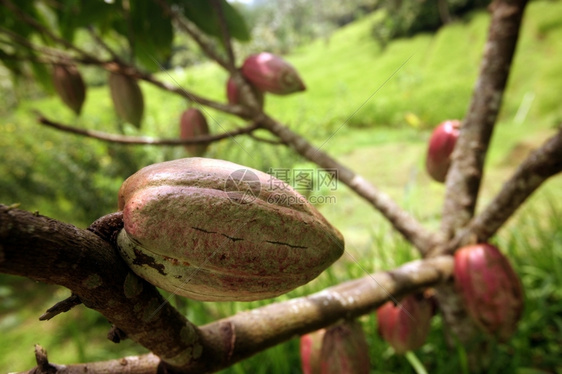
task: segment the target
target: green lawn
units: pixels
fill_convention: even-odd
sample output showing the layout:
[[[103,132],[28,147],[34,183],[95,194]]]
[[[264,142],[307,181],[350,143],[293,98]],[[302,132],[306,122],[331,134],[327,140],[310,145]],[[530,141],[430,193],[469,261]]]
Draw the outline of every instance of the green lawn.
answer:
[[[438,227],[444,188],[427,177],[423,167],[426,143],[432,127],[444,119],[464,117],[476,77],[490,17],[483,11],[438,31],[392,42],[383,50],[369,37],[373,14],[341,29],[328,38],[299,49],[286,58],[297,67],[309,90],[287,97],[266,97],[266,110],[386,192],[430,228]],[[115,210],[117,190],[125,177],[146,164],[187,156],[182,148],[132,147],[109,145],[37,126],[30,111],[35,108],[54,119],[77,126],[112,132],[120,132],[106,87],[90,87],[82,117],[77,119],[53,97],[22,102],[16,111],[2,119],[0,127],[0,147],[3,161],[0,165],[0,203],[20,203],[23,209],[34,211],[85,227],[99,216]],[[562,179],[559,175],[547,184],[495,239],[512,259],[526,287],[527,307],[521,328],[509,345],[493,346],[496,361],[490,372],[515,372],[519,368],[536,368],[562,374],[562,277],[562,228],[560,191]],[[489,200],[528,152],[552,134],[562,119],[559,93],[562,86],[562,2],[535,1],[530,4],[496,132],[492,141],[479,207]],[[36,319],[48,307],[68,295],[66,290],[0,275],[0,372],[22,370],[33,367],[33,343],[42,343],[54,363],[67,363],[114,358],[145,351],[129,341],[115,345],[104,338],[109,325],[99,314],[81,306],[46,323]],[[313,292],[346,279],[363,276],[367,272],[389,268],[416,257],[414,251],[394,233],[380,215],[341,184],[336,191],[317,191],[336,197],[336,203],[323,205],[318,208],[346,237],[346,253],[336,265],[309,284],[278,299],[282,300]],[[263,170],[282,167],[304,168],[313,166],[288,149],[263,144],[247,138],[237,138],[237,143],[226,141],[212,145],[207,156],[226,159]],[[187,103],[143,83],[147,107],[142,135],[176,138],[178,117]],[[224,85],[227,76],[210,62],[184,71],[160,72],[160,78],[218,100],[225,100]],[[225,371],[229,373],[299,373],[298,340],[294,339]],[[430,372],[462,371],[462,355],[446,352],[440,320],[436,317],[429,343],[415,353]],[[373,372],[414,372],[406,359],[395,355],[376,334],[376,321],[372,314],[363,318],[371,349]],[[177,299],[178,305],[194,323],[200,324],[269,302],[235,303],[199,303]],[[210,126],[215,133],[242,123],[238,120],[209,109]],[[138,134],[134,128],[123,127],[123,133]]]

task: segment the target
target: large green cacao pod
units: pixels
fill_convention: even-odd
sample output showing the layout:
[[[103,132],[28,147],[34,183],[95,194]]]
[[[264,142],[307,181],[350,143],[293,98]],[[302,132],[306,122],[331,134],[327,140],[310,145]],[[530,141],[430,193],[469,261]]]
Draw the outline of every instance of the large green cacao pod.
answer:
[[[136,80],[132,77],[116,73],[110,73],[108,81],[112,100],[117,114],[122,120],[131,124],[137,128],[140,128],[144,110],[144,101],[142,92]]]
[[[188,158],[156,164],[143,168],[124,182],[119,192],[119,209],[123,211],[124,229],[118,234],[118,246],[123,257],[135,273],[158,287],[194,299],[208,301],[245,301],[269,298],[285,293],[312,280],[342,255],[344,247],[343,237],[319,212],[291,187],[265,173],[226,161],[201,158]]]

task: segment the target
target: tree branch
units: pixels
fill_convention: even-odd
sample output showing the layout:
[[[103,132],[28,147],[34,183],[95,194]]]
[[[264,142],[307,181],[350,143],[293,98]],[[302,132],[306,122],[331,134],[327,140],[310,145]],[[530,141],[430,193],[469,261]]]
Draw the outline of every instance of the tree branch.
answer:
[[[68,288],[88,307],[97,310],[126,333],[130,337],[160,357],[165,362],[173,366],[181,367],[198,358],[201,353],[200,331],[168,304],[153,286],[139,278],[131,272],[110,244],[91,232],[42,216],[0,205],[0,272],[23,276],[42,282],[58,284]]]
[[[37,121],[41,124],[59,130],[108,142],[115,143],[133,145],[145,145],[168,146],[175,146],[197,144],[207,144],[230,138],[244,134],[248,134],[259,128],[259,125],[254,123],[239,129],[215,135],[201,135],[191,139],[159,139],[155,138],[130,136],[113,134],[92,130],[78,128],[52,121],[40,114]]]
[[[326,153],[312,145],[308,141],[265,114],[255,119],[265,128],[281,139],[281,141],[289,145],[302,156],[311,161],[324,168],[331,169],[337,169],[337,178],[379,211],[393,226],[398,231],[424,255],[437,243],[433,235],[426,230],[414,217],[400,207],[387,195],[381,191],[350,169],[341,164]]]
[[[503,93],[506,85],[519,33],[522,18],[527,0],[495,0],[490,6],[493,12],[491,23],[478,78],[467,114],[462,126],[455,150],[452,155],[452,163],[446,181],[446,194],[441,229],[447,239],[454,236],[455,232],[467,224],[473,216],[483,172],[483,167],[487,150],[497,116],[501,106]]]
[[[235,63],[235,57],[231,42],[231,38],[230,33],[228,29],[227,24],[222,7],[220,0],[211,0],[211,3],[216,13],[219,20],[219,25],[221,30],[222,36],[222,40],[226,50],[228,59],[228,66],[227,70],[232,74],[236,70]]]
[[[546,141],[542,146],[531,153],[519,166],[509,180],[505,182],[500,192],[488,205],[485,210],[474,218],[467,227],[462,229],[442,252],[452,253],[454,249],[473,241],[483,242],[492,237],[536,189],[549,178],[558,173],[562,172],[562,127],[557,133]]]
[[[108,243],[88,231],[31,213],[0,206],[0,271],[29,277],[36,280],[59,284],[71,289],[84,301],[85,305],[102,313],[132,338],[164,359],[177,365],[179,372],[197,373],[220,370],[263,350],[299,335],[314,331],[345,318],[355,318],[372,311],[390,298],[398,298],[413,291],[442,283],[452,276],[453,261],[449,255],[410,262],[390,271],[380,272],[340,284],[309,296],[272,304],[217,321],[199,328],[194,327],[165,302],[152,286],[132,275]],[[158,362],[151,354],[138,357],[107,361],[107,366],[117,363],[142,362],[147,366],[136,372],[155,372]],[[67,366],[66,374],[89,368],[107,369],[100,363]],[[191,339],[179,337],[186,333]],[[191,345],[187,340],[196,340]]]
[[[165,0],[155,0],[162,8],[165,14],[169,16],[174,21],[179,29],[187,34],[198,44],[205,54],[215,61],[227,71],[231,70],[229,62],[217,53],[212,45],[206,41],[204,36],[199,31],[199,30],[183,17],[179,15],[177,11],[172,10]]]

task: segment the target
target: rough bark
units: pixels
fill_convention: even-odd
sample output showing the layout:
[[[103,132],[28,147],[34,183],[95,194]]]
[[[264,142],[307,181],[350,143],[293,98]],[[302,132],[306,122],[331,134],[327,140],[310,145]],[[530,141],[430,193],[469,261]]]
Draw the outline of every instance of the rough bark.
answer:
[[[235,315],[199,328],[193,326],[161,297],[154,287],[134,276],[116,254],[110,244],[88,231],[41,216],[0,205],[0,272],[25,276],[36,280],[65,286],[81,298],[85,305],[100,312],[130,337],[163,359],[178,372],[207,372],[222,369],[265,349],[297,336],[331,324],[343,318],[354,318],[370,312],[390,298],[396,299],[407,293],[446,281],[452,275],[452,257],[444,256],[410,262],[394,270],[374,274],[329,288],[312,295],[270,305]],[[145,372],[151,372],[157,363],[141,355],[138,359],[150,366]],[[72,365],[78,371],[92,364]],[[112,360],[107,365],[114,365],[116,361]]]
[[[562,129],[544,143],[541,147],[532,152],[519,166],[510,179],[505,182],[501,190],[482,212],[475,217],[466,227],[459,231],[455,237],[440,250],[435,253],[452,253],[455,249],[473,242],[485,242],[495,234],[537,188],[549,178],[562,171]]]
[[[452,163],[446,179],[446,192],[441,229],[442,236],[447,242],[461,231],[473,217],[483,174],[484,161],[502,100],[518,38],[522,19],[527,0],[495,0],[491,5],[492,17],[479,74],[468,111],[463,123],[452,158]],[[437,288],[437,295],[450,339],[451,345],[455,341],[468,347],[479,334],[479,330],[468,316],[451,282]],[[474,371],[479,369],[483,361],[485,347],[481,345],[471,347],[468,353],[469,364]],[[439,249],[444,250],[445,246]]]
[[[491,4],[492,18],[481,64],[479,76],[474,89],[471,102],[466,117],[463,122],[455,149],[452,155],[452,161],[446,182],[447,189],[443,211],[442,230],[447,238],[453,237],[458,230],[466,225],[473,216],[477,201],[479,189],[483,174],[483,166],[496,119],[500,109],[518,37],[523,14],[527,0],[496,0]]]
[[[153,286],[139,278],[131,272],[109,243],[89,231],[42,216],[0,205],[0,272],[23,276],[39,281],[61,285],[70,289],[87,307],[97,310],[128,335],[171,365],[182,366],[201,355],[200,331],[168,304]]]

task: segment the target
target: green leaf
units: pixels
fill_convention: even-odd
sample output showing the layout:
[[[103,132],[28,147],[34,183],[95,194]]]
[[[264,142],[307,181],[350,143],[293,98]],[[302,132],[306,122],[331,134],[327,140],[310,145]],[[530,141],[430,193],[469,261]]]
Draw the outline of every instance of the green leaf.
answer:
[[[165,16],[162,9],[156,2],[150,1],[132,1],[131,6],[130,13],[132,29],[132,44],[134,47],[135,58],[144,66],[152,71],[159,70],[160,65],[164,64],[171,56],[173,37],[173,27],[171,23],[171,19]]]
[[[52,9],[56,15],[60,34],[66,41],[73,42],[75,31],[79,28],[84,28],[92,25],[103,24],[107,23],[107,20],[116,16],[116,4],[110,3],[100,0],[65,0],[67,1],[54,3]]]
[[[183,8],[183,12],[186,18],[193,22],[200,30],[207,34],[218,38],[222,40],[222,34],[219,22],[219,18],[212,5],[208,0],[185,0],[178,2]],[[240,41],[250,41],[250,33],[244,20],[240,13],[225,0],[220,0],[220,2],[229,32],[232,37]]]

